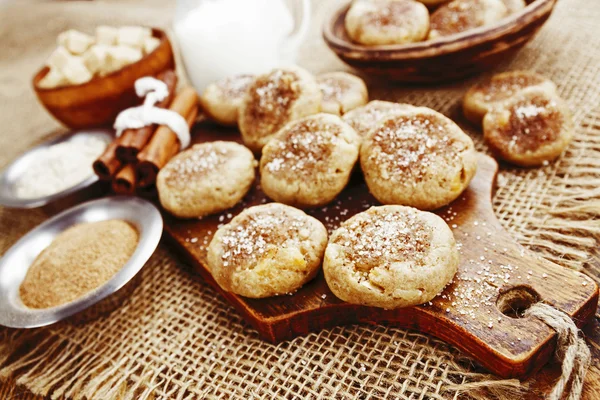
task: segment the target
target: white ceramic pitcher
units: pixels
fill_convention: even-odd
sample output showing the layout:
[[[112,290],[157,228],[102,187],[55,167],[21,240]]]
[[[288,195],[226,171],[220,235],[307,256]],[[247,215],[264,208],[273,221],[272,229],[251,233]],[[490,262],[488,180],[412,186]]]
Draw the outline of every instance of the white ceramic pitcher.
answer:
[[[308,31],[310,18],[310,0],[178,0],[175,16],[174,30],[186,72],[197,91],[201,93],[209,83],[225,77],[243,73],[256,74],[265,73],[275,67],[294,63],[301,42]],[[295,11],[300,15],[294,18]],[[297,27],[294,21],[300,21]]]

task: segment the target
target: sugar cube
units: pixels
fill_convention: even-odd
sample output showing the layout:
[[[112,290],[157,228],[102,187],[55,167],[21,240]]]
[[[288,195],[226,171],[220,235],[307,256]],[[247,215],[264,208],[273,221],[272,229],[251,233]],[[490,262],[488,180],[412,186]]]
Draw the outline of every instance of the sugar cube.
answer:
[[[84,33],[71,29],[60,34],[57,40],[59,46],[63,46],[70,52],[77,55],[81,54],[87,50],[94,42],[94,38]]]
[[[145,39],[144,46],[144,53],[147,54],[151,53],[155,49],[159,46],[160,42],[160,40],[154,37],[149,37]]]
[[[81,84],[91,80],[92,76],[91,72],[87,69],[83,61],[83,58],[78,56],[72,56],[67,63],[61,70],[64,75],[70,84]]]
[[[142,52],[140,49],[122,45],[112,46],[108,47],[107,54],[107,65],[106,72],[111,72],[122,68],[127,65],[131,64],[137,61],[142,58]]]
[[[42,88],[54,88],[68,83],[68,82],[64,75],[56,68],[51,67],[46,75],[38,82],[38,86]]]
[[[108,52],[108,46],[100,45],[92,45],[83,55],[83,61],[88,70],[93,74],[97,73],[101,73],[105,70],[107,62]]]
[[[63,46],[58,46],[49,57],[46,62],[46,65],[52,68],[59,70],[63,68],[67,64],[69,60],[72,56],[67,49]]]
[[[142,49],[144,48],[145,39],[152,36],[152,33],[150,29],[145,27],[139,26],[124,26],[119,28],[118,37],[118,45],[125,45]]]
[[[97,26],[96,29],[96,43],[102,45],[108,46],[117,44],[118,35],[119,33],[119,29],[115,27],[107,26]]]

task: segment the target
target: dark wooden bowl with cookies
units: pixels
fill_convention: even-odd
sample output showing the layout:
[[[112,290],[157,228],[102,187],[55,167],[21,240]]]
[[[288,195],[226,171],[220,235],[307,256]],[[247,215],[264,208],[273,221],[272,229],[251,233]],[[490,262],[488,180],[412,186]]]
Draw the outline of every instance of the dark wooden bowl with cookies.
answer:
[[[175,64],[173,50],[166,33],[159,29],[154,28],[151,32],[153,36],[161,41],[154,50],[137,61],[111,73],[93,78],[89,81],[82,84],[45,88],[41,87],[39,83],[50,70],[46,65],[33,78],[33,87],[40,102],[58,121],[71,128],[86,128],[112,125],[119,112],[132,106],[139,104],[140,100],[135,93],[134,84],[137,79],[146,76],[154,76],[163,71],[174,68]]]
[[[514,54],[534,36],[551,15],[557,0],[529,0],[526,7],[517,13],[508,16],[495,24],[472,29],[456,34],[425,41],[405,44],[368,46],[353,42],[348,35],[345,26],[345,18],[350,6],[350,2],[337,10],[323,27],[323,36],[325,41],[338,57],[351,66],[368,74],[402,82],[433,83],[460,79],[489,69]]]

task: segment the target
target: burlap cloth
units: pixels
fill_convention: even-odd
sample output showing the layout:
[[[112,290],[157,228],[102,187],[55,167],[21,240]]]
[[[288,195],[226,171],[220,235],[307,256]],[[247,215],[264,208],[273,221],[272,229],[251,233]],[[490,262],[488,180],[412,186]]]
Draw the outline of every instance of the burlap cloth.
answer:
[[[464,355],[439,340],[414,332],[383,326],[350,326],[327,330],[277,345],[261,342],[254,330],[244,323],[235,311],[162,245],[145,267],[141,286],[133,294],[131,300],[110,316],[85,325],[62,323],[36,330],[0,329],[0,378],[10,378],[34,393],[69,398],[266,398],[351,398],[388,397],[402,399],[489,398],[495,394],[505,398],[519,382],[498,380],[483,371]],[[600,209],[600,24],[600,1],[560,0],[553,16],[537,38],[515,57],[496,69],[533,69],[553,79],[573,110],[577,131],[574,142],[562,159],[542,169],[522,170],[503,166],[494,200],[496,215],[517,240],[550,260],[570,268],[583,269],[597,277],[593,260],[600,231],[598,216]],[[19,0],[18,4],[0,11],[0,166],[59,127],[37,103],[28,82],[54,46],[55,35],[68,28],[88,29],[97,24],[141,23],[160,26],[170,25],[173,5],[155,0],[141,8],[138,2],[77,2],[35,3]],[[478,133],[466,124],[459,113],[460,100],[467,87],[482,78],[478,77],[456,84],[422,88],[401,86],[383,82],[369,82],[372,97],[428,106],[454,118],[473,136],[480,150],[486,150]],[[313,72],[347,69],[327,48],[320,37],[321,23],[338,1],[314,2],[313,30],[302,51],[301,64]],[[0,253],[48,216],[40,211],[0,210]]]

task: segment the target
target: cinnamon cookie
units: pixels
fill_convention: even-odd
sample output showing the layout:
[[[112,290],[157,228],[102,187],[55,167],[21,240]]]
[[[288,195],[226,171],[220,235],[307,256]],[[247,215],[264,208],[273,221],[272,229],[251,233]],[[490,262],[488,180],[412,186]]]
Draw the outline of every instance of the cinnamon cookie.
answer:
[[[483,123],[484,138],[494,153],[503,159],[514,164],[527,167],[541,165],[558,157],[566,148],[573,138],[574,128],[571,115],[567,105],[555,93],[539,88],[531,88],[523,91],[506,101],[497,105],[488,112],[484,118]]]
[[[429,39],[435,39],[439,37],[452,35],[475,28],[492,24],[502,19],[508,14],[508,10],[502,0],[452,0],[451,2],[444,4],[434,11],[431,16],[431,29],[429,33]]]
[[[355,129],[355,130],[361,137],[365,137],[371,129],[384,119],[399,112],[403,112],[415,108],[411,105],[402,103],[397,103],[385,101],[375,100],[362,106],[350,111],[343,116],[343,120]]]
[[[475,173],[477,164],[477,157],[472,140],[450,119],[439,113],[424,107],[418,107],[410,111],[387,118],[371,131],[363,141],[361,149],[360,160],[366,183],[372,195],[383,204],[395,204],[412,206],[421,209],[429,210],[441,207],[451,202],[459,196],[468,185]]]
[[[297,67],[288,67],[273,70],[256,78],[248,89],[239,113],[239,126],[244,144],[255,152],[259,152],[272,136],[288,122],[310,115],[318,113],[321,109],[322,95],[316,80],[309,72]]]
[[[317,78],[323,97],[322,108],[322,112],[338,115],[342,115],[351,110],[367,103],[368,99],[368,93],[367,88],[363,80],[357,76],[344,72],[333,72],[319,75]]]
[[[321,113],[291,122],[279,131],[263,149],[260,165],[261,177],[261,186],[265,194],[276,201],[304,208],[324,205],[332,201],[347,185],[353,168],[358,158],[360,143],[360,138],[352,128],[338,117],[330,114]]]
[[[511,71],[497,74],[486,80],[472,87],[466,94],[463,100],[463,109],[465,117],[474,124],[480,125],[486,113],[494,106],[506,100],[522,90],[532,87],[540,87],[552,93],[556,93],[556,87],[554,83],[543,76],[530,71]]]
[[[271,203],[246,209],[227,224],[218,229],[209,246],[207,255],[209,268],[216,282],[224,289],[245,297],[260,298],[293,293],[317,274],[327,242],[327,230],[320,221],[295,208],[276,203]]]
[[[507,9],[509,15],[512,14],[516,13],[520,11],[526,7],[526,3],[525,0],[502,0]]]
[[[450,0],[416,0],[424,4],[429,7],[436,6],[449,1]]]
[[[200,97],[202,108],[209,117],[220,124],[233,126],[237,125],[238,119],[238,113],[245,96],[246,91],[254,79],[254,75],[239,75],[223,79],[209,85]]]
[[[426,39],[429,28],[429,13],[425,5],[413,0],[354,0],[345,17],[345,27],[350,38],[358,43],[366,45],[379,45],[400,44],[420,41]]]
[[[459,260],[459,255],[452,232],[443,219],[434,214],[403,206],[381,206],[371,208],[354,216],[343,223],[331,236],[325,252],[323,267],[325,278],[330,289],[339,298],[349,303],[392,309],[425,303],[437,296],[452,279],[457,271]]]
[[[221,141],[216,141],[196,145],[180,153],[171,159],[160,171],[157,178],[157,188],[161,204],[167,211],[180,218],[200,217],[222,211],[232,207],[243,199],[254,181],[256,161],[251,151],[243,146],[233,142]]]

